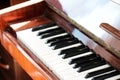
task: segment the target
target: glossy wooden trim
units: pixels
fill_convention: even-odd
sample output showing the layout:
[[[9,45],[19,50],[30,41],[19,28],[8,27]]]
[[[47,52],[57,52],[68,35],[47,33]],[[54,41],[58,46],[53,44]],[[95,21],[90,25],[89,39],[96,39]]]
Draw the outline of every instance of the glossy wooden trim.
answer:
[[[0,63],[0,68],[7,70],[9,70],[9,67],[11,67],[7,64]]]
[[[72,24],[68,21],[65,19],[63,19],[65,18],[61,16],[48,7],[45,13],[44,13],[47,18],[49,18],[57,23],[59,24],[57,25],[59,25],[63,28],[69,33],[71,33],[72,32],[74,28]]]
[[[10,5],[14,5],[24,2],[29,0],[10,0]]]
[[[117,38],[118,39],[120,39],[120,31],[112,26],[106,23],[102,23],[100,26],[100,27],[109,33],[113,36]]]
[[[1,39],[1,43],[9,53],[17,62],[30,76],[33,80],[58,80],[58,78],[47,68],[46,67],[39,59],[36,59],[38,58],[34,56],[33,53],[32,53],[26,48],[25,47],[25,46],[18,41],[16,37],[15,39],[15,36],[12,35],[15,35],[10,32],[6,30],[7,28],[12,28],[2,19],[1,18],[2,23],[1,26],[2,28],[5,27],[5,29],[5,30],[2,30]],[[50,20],[45,17],[40,17],[36,19],[27,24],[22,27],[18,29],[18,31],[28,28],[29,25],[29,27],[33,26],[35,27],[37,25],[44,24],[49,22],[52,20]]]
[[[38,65],[26,52],[19,44],[17,40],[8,33],[6,32],[3,33],[3,38],[1,42],[1,43],[4,47],[16,61],[19,65],[21,65],[22,68],[30,75],[33,80],[54,80],[41,68],[42,67]]]
[[[52,6],[55,7],[63,12],[64,12],[64,11],[59,1],[60,0],[45,0],[45,1],[47,4]]]
[[[32,78],[34,80],[58,80],[58,79],[51,71],[47,69],[43,63],[39,62],[41,61],[35,58],[33,58],[32,53],[30,53],[27,49],[22,47],[22,45],[21,47],[18,41],[17,43],[17,38],[16,40],[14,36],[13,35],[15,34],[8,33],[10,28],[11,30],[12,28],[7,24],[11,23],[12,23],[12,24],[17,22],[18,24],[20,20],[21,21],[24,21],[24,19],[31,20],[30,23],[20,27],[20,28],[16,30],[19,31],[27,28],[36,26],[41,24],[50,22],[50,20],[44,17],[43,14],[44,13],[43,9],[45,10],[44,6],[46,5],[42,5],[45,3],[43,2],[39,2],[41,3],[37,3],[33,5],[32,6],[32,7],[29,6],[14,10],[0,15],[0,20],[1,24],[0,22],[1,34],[0,32],[1,36],[0,37],[1,43],[10,54],[20,65]],[[35,8],[36,11],[37,9],[38,11],[36,16],[36,13],[33,13]],[[30,14],[31,15],[27,14],[23,14],[26,13],[30,13],[28,12],[32,12],[32,15]],[[32,18],[37,17],[37,18],[33,19],[29,19],[29,17]],[[39,19],[38,16],[39,16],[40,16]],[[20,11],[20,15],[19,13]],[[39,9],[40,8],[42,9]],[[7,18],[9,19],[6,19]],[[17,54],[14,54],[15,53]]]
[[[39,2],[37,1],[33,1],[35,2],[31,1],[25,2],[27,5],[24,4],[24,3],[17,5],[4,9],[0,11],[1,12],[0,15],[5,21],[9,23],[13,23],[21,21],[24,21],[35,17],[42,16],[44,12],[46,7],[45,6],[45,2],[41,0]]]
[[[38,26],[42,24],[45,24],[51,21],[52,20],[50,20],[44,16],[40,16],[42,17],[39,17],[29,21],[27,24],[23,25],[20,27],[16,29],[15,30],[15,31],[19,31],[30,28]],[[15,25],[16,27],[17,25],[17,24]],[[19,25],[20,24],[18,24],[18,25]],[[13,25],[13,27],[14,27],[14,26]]]

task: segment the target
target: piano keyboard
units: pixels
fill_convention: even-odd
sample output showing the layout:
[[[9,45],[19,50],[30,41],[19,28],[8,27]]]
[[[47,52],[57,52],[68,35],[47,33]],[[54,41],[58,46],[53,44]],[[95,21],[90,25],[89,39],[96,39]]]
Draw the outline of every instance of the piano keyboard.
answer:
[[[21,31],[17,32],[18,39],[30,50],[34,53],[34,55],[38,57],[60,80],[118,80],[120,77],[120,72],[107,63],[107,62],[98,55],[97,55],[85,45],[79,40],[73,36],[69,34],[59,26],[55,23],[53,22],[51,23],[42,25],[34,28],[28,29]]]

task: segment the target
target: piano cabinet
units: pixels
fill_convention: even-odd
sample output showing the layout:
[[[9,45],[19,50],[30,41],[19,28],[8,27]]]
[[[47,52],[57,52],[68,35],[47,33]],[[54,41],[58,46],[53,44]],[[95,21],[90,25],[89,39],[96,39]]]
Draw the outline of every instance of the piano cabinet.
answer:
[[[32,80],[28,75],[20,66],[12,57],[13,56],[9,55],[8,51],[6,51],[4,47],[1,45],[0,46],[0,63],[1,67],[0,65],[0,71],[2,75],[4,78],[4,80]]]
[[[59,3],[58,4],[59,0],[44,0],[46,1],[40,0],[42,1],[35,1],[37,2],[30,1],[26,2],[21,5],[19,5],[19,4],[4,10],[0,13],[1,14],[0,17],[0,33],[1,43],[3,46],[9,53],[13,58],[25,71],[33,80],[59,80],[59,78],[47,67],[46,66],[37,56],[34,55],[32,51],[25,46],[25,44],[21,43],[16,34],[18,32],[33,27],[43,24],[45,24],[51,21],[54,21],[67,31],[67,32],[71,34],[74,33],[74,30],[79,30],[80,35],[78,36],[80,37],[82,42],[98,55],[104,59],[106,61],[117,69],[120,70],[120,57],[119,57],[114,54],[115,50],[110,50],[111,48],[111,46],[107,45],[106,44],[103,40],[101,43],[101,39],[100,39],[93,34],[89,33],[86,28],[84,28],[72,19],[67,14],[63,9],[62,11],[62,7]],[[112,36],[106,32],[105,31],[105,35],[112,37],[112,40],[119,42],[120,41],[113,36]],[[119,45],[117,46],[115,46],[118,43],[112,44],[113,43],[110,43],[116,47],[117,48],[119,48]],[[18,27],[22,22],[23,22],[28,22]],[[17,26],[18,28],[14,29],[15,27],[13,26]],[[117,52],[118,54],[118,49]],[[20,8],[17,8],[18,7]],[[17,54],[14,54],[15,53]]]
[[[11,6],[24,2],[29,0],[10,0],[10,4]]]

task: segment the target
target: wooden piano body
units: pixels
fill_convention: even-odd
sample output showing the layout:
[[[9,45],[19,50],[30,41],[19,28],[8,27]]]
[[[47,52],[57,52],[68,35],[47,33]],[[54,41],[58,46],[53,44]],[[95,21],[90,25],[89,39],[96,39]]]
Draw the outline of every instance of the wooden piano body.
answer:
[[[97,54],[98,54],[113,66],[119,70],[120,70],[120,44],[119,19],[120,9],[119,11],[120,7],[119,3],[117,3],[113,1],[107,0],[103,1],[99,0],[100,1],[96,0],[96,4],[100,3],[99,4],[103,7],[103,12],[99,7],[95,7],[98,6],[91,3],[87,0],[86,2],[82,0],[76,1],[71,1],[68,5],[66,4],[70,1],[60,0],[48,0],[42,1],[44,0],[41,0],[37,1],[29,1],[7,8],[0,11],[0,42],[9,53],[16,61],[28,74],[33,80],[59,80],[56,75],[52,73],[37,57],[33,55],[34,54],[22,44],[20,42],[17,38],[16,32],[33,27],[43,24],[45,24],[51,21],[54,21],[63,27],[68,33],[73,34],[75,30],[80,31],[77,33],[81,33],[77,36],[81,36],[81,41]],[[100,10],[98,14],[94,12],[97,12],[97,9]],[[88,2],[89,5],[84,5]],[[97,33],[101,33],[98,36]],[[112,6],[112,7],[109,6],[113,5]],[[83,4],[78,4],[81,3]],[[75,4],[77,5],[72,5]],[[108,9],[110,8],[111,10]],[[84,11],[87,10],[89,11]]]

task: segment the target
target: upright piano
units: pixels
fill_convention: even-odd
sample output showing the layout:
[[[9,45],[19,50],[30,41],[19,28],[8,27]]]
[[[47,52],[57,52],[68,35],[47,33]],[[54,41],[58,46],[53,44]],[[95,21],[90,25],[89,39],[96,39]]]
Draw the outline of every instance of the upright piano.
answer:
[[[88,0],[76,0],[78,1],[72,0],[39,0],[37,1],[29,1],[7,8],[0,11],[0,39],[1,43],[8,52],[33,80],[120,80],[120,29],[120,0],[96,0],[92,1]]]

